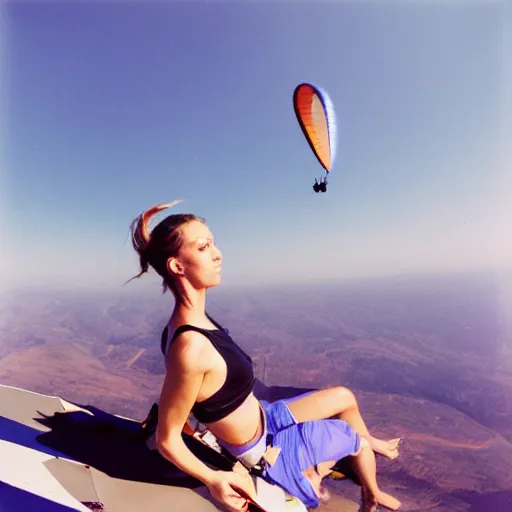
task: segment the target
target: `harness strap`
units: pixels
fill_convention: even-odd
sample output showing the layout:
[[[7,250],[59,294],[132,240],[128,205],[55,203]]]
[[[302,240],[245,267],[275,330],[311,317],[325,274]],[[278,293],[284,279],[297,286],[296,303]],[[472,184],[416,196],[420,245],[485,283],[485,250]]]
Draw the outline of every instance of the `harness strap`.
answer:
[[[264,431],[259,441],[250,449],[237,456],[231,454],[227,448],[221,444],[213,434],[205,427],[197,423],[193,429],[193,433],[184,432],[192,437],[197,439],[202,443],[206,445],[217,453],[233,466],[241,463],[248,472],[255,476],[262,476],[266,468],[266,462],[264,458],[265,452],[272,442],[272,436],[267,433],[266,415],[263,409],[260,405]],[[155,434],[158,422],[158,404],[154,403],[151,408],[146,419],[141,422],[140,429],[142,436],[148,441]]]

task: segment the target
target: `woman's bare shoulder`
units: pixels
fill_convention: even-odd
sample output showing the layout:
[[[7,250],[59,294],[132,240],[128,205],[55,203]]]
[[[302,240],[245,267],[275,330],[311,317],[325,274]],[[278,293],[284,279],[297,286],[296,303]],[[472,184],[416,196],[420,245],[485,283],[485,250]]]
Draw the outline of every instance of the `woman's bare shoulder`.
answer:
[[[210,347],[208,339],[201,333],[193,330],[190,330],[179,333],[173,341],[172,345],[169,349],[168,356],[166,362],[166,366],[179,367],[190,370],[208,370],[209,351]]]

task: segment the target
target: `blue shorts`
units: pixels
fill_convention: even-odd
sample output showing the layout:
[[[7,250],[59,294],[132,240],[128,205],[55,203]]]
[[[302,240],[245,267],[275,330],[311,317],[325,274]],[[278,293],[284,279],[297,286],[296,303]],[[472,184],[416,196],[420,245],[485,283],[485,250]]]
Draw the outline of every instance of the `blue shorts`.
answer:
[[[322,419],[292,425],[276,433],[272,442],[272,446],[281,449],[274,465],[268,465],[264,476],[267,481],[277,484],[299,499],[308,507],[317,507],[320,501],[310,481],[304,476],[303,471],[320,463],[330,461],[335,462],[346,457],[357,453],[360,446],[360,437],[347,422],[337,419]]]
[[[300,500],[308,507],[315,507],[319,505],[319,499],[310,482],[303,474],[304,470],[325,461],[337,461],[347,456],[357,453],[360,446],[360,437],[345,421],[334,419],[325,419],[298,423],[287,406],[287,403],[316,392],[312,391],[292,398],[271,402],[259,400],[266,414],[268,434],[273,437],[272,446],[280,448],[280,452],[275,463],[267,468],[263,476],[267,481],[278,485]],[[231,453],[235,456],[249,449],[256,444],[258,440],[242,447],[226,446]]]

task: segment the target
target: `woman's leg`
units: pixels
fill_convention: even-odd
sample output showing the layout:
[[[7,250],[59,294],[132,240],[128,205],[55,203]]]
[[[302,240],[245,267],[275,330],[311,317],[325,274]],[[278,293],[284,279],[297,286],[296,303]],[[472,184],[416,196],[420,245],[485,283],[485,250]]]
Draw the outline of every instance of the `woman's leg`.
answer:
[[[391,459],[398,457],[398,449],[401,438],[396,438],[388,441],[382,440],[372,436],[369,432],[365,423],[360,413],[357,401],[352,391],[345,387],[337,386],[305,394],[295,398],[284,400],[287,406],[295,419],[299,423],[315,420],[334,418],[340,419],[348,423],[359,435],[367,440],[370,446],[374,451]]]
[[[268,469],[269,476],[292,494],[299,497],[306,505],[322,499],[322,479],[330,473],[338,459],[348,459],[352,469],[356,474],[362,489],[365,507],[362,512],[372,512],[378,504],[397,511],[400,506],[400,501],[379,489],[376,478],[376,466],[375,455],[367,440],[359,436],[345,421],[322,419],[297,424],[277,433],[273,441],[273,446],[279,450],[279,455]],[[307,485],[296,476],[299,471],[311,484]],[[303,470],[304,465],[307,469]]]
[[[363,438],[361,441],[359,452],[351,456],[353,468],[359,479],[362,487],[363,505],[362,512],[372,512],[377,510],[377,504],[394,511],[398,510],[402,503],[392,496],[380,490],[377,483],[376,476],[376,465],[375,456],[368,442]]]

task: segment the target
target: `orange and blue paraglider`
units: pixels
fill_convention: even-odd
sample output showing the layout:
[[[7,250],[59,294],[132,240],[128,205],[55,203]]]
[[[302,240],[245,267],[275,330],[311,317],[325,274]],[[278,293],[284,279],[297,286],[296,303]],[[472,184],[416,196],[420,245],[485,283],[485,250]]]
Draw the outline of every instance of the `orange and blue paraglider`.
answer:
[[[325,192],[327,183],[327,175],[332,168],[336,152],[336,123],[333,105],[328,95],[323,89],[307,83],[302,83],[296,87],[293,96],[293,103],[296,116],[303,132],[310,146],[318,160],[324,169],[326,174],[319,179],[321,180],[316,179],[313,187],[316,193],[320,191]]]

